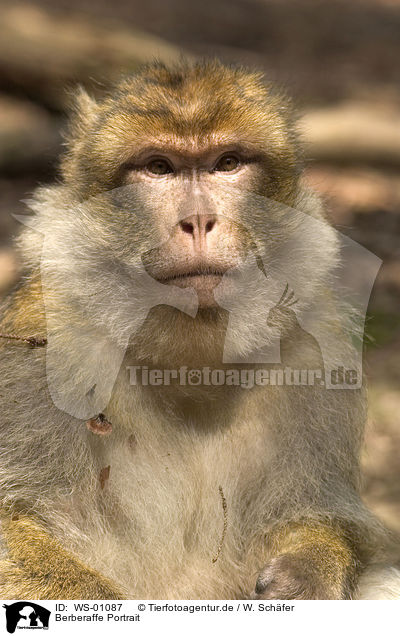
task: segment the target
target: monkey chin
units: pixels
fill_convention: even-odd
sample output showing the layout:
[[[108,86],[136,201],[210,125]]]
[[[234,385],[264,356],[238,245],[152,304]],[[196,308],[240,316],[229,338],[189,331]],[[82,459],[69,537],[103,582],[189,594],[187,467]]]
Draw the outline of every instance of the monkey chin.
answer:
[[[216,307],[218,306],[214,297],[214,290],[220,283],[223,275],[215,274],[192,273],[187,275],[174,277],[167,281],[166,284],[173,285],[183,288],[188,288],[190,287],[197,292],[199,308],[204,309]]]
[[[200,307],[195,317],[190,316],[173,306],[161,304],[153,307],[149,312],[145,320],[139,329],[132,337],[127,355],[129,359],[128,364],[148,364],[159,368],[174,369],[186,364],[189,368],[198,368],[206,366],[212,366],[219,368],[222,363],[224,352],[226,330],[228,324],[229,314],[214,301],[214,305]]]

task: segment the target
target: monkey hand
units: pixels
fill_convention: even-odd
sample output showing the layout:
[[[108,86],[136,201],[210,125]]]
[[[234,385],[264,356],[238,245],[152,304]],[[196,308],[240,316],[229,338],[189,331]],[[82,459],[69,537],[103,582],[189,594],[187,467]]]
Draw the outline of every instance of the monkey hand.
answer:
[[[303,557],[293,554],[284,554],[272,559],[264,568],[259,575],[256,584],[253,599],[278,600],[313,599],[338,599],[343,598],[342,592],[329,584],[331,583],[323,579],[315,568]]]
[[[348,545],[336,533],[326,528],[303,528],[284,535],[280,548],[261,571],[257,579],[253,595],[253,599],[284,600],[307,599],[345,599],[350,597],[355,575],[355,560]]]

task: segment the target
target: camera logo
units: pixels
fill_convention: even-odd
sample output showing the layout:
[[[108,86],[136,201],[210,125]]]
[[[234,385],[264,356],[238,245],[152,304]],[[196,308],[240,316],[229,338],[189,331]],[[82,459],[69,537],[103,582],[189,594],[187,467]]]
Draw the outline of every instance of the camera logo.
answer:
[[[16,629],[48,629],[49,620],[51,612],[47,609],[35,603],[28,601],[20,601],[8,605],[4,604],[6,619],[6,628],[8,633],[13,634]]]

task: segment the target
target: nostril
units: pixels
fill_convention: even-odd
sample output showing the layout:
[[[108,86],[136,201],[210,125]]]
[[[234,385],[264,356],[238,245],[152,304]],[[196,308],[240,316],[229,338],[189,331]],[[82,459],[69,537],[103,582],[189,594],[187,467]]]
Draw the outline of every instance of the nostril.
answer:
[[[211,220],[207,222],[206,227],[206,233],[211,232],[215,224],[215,220]]]
[[[183,220],[180,224],[182,230],[186,233],[191,234],[193,235],[194,231],[194,227],[192,223],[184,221]]]

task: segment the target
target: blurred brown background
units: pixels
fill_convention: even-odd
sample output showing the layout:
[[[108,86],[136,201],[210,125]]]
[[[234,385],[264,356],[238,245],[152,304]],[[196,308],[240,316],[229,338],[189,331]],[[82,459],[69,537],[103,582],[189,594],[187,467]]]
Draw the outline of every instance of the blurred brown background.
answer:
[[[56,159],[62,148],[60,135],[72,87],[79,81],[95,93],[101,93],[110,78],[156,56],[169,61],[183,53],[195,56],[216,55],[227,61],[239,62],[264,69],[268,78],[283,84],[301,111],[300,125],[310,159],[305,178],[324,196],[333,224],[384,260],[371,298],[368,323],[369,342],[366,355],[370,389],[370,418],[365,455],[365,500],[390,527],[400,531],[400,309],[400,0],[201,0],[38,0],[32,3],[0,2],[0,291],[3,295],[18,276],[11,239],[19,229],[11,214],[25,211],[22,200],[39,184],[56,178]]]

